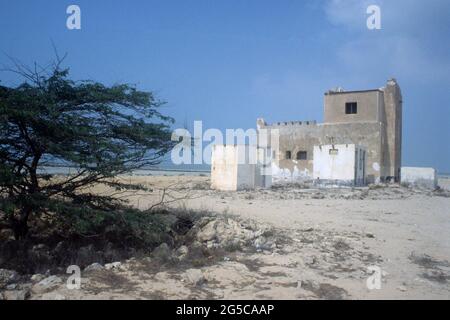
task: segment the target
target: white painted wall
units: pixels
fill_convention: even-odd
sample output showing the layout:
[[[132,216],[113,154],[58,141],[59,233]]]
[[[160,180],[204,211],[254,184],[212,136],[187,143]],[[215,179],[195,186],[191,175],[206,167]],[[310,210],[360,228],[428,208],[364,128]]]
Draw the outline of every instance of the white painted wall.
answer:
[[[274,183],[294,183],[306,181],[310,181],[313,177],[311,172],[306,168],[299,170],[299,166],[297,166],[297,160],[292,160],[295,164],[292,171],[287,168],[281,168],[277,165],[276,161],[272,161],[271,167],[272,169],[272,178]]]
[[[355,176],[355,145],[333,145],[334,149],[338,150],[338,155],[330,155],[330,150],[333,149],[333,146],[329,145],[325,145],[323,146],[314,146],[313,166],[314,170],[313,175],[314,179],[344,180],[353,180]]]
[[[323,180],[335,180],[348,183],[364,184],[365,162],[365,150],[353,144],[344,144],[342,145],[330,145],[314,146],[313,161],[313,178]],[[330,150],[337,150],[337,153],[330,153]]]
[[[401,167],[401,183],[409,184],[421,187],[429,188],[434,189],[437,187],[437,174],[435,168],[407,167]]]
[[[257,160],[258,155],[256,146],[234,145],[214,145],[212,149],[211,170],[211,188],[220,190],[231,191],[249,189],[253,189],[256,187],[270,187],[271,183],[271,177],[262,175],[261,171],[262,167]]]
[[[227,146],[223,145],[214,145],[212,149],[211,170],[211,188],[221,190],[231,191],[237,189],[237,151],[235,147],[231,145]]]

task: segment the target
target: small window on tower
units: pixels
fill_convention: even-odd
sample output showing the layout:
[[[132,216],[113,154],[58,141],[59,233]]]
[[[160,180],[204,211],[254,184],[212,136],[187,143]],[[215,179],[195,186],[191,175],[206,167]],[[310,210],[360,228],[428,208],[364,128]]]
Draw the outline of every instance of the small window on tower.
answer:
[[[355,102],[349,102],[345,104],[345,110],[346,114],[357,114],[357,103]]]
[[[296,158],[298,159],[296,160],[307,160],[307,152],[305,151],[299,151],[297,154]]]
[[[291,151],[286,151],[286,154],[285,155],[287,160],[290,160],[292,156],[291,153]]]

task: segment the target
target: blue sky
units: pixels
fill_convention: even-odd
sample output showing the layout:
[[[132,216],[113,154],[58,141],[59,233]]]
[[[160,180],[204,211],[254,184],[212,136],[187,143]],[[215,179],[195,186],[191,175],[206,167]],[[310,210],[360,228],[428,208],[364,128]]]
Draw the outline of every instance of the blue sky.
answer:
[[[436,167],[440,172],[450,172],[450,40],[450,1],[446,0],[377,0],[309,0],[305,1],[223,0],[164,1],[72,0],[9,1],[0,0],[0,65],[9,64],[5,53],[28,63],[49,61],[53,57],[52,40],[60,51],[69,53],[66,63],[75,79],[92,79],[110,84],[124,82],[136,84],[139,89],[153,91],[168,104],[163,111],[177,119],[178,126],[202,119],[205,128],[255,128],[256,117],[264,117],[268,122],[288,120],[323,120],[323,93],[333,87],[340,86],[350,90],[382,87],[389,77],[396,77],[402,89],[404,102],[403,137],[403,165]],[[80,5],[82,15],[82,30],[66,29],[66,7],[71,4]],[[368,30],[366,26],[366,9],[372,3],[381,7],[382,30]],[[2,84],[14,84],[18,81],[13,74],[1,73]]]

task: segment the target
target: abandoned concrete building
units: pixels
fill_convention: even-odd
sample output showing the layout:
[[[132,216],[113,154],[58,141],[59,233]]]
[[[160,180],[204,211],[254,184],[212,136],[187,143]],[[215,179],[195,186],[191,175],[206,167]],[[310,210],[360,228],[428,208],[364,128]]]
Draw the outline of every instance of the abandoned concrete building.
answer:
[[[389,79],[384,87],[378,89],[355,91],[346,91],[342,89],[330,90],[324,94],[324,124],[313,121],[288,121],[269,124],[263,119],[257,119],[258,144],[251,148],[252,152],[265,155],[270,154],[270,177],[256,173],[258,166],[244,166],[236,162],[237,156],[245,152],[245,146],[217,146],[213,147],[211,174],[213,188],[231,190],[269,186],[273,183],[308,181],[321,181],[355,186],[386,181],[399,181],[401,172],[402,110],[402,96],[400,88],[395,79]],[[277,145],[272,145],[273,137],[276,133]],[[266,160],[263,165],[267,166]]]
[[[385,181],[399,181],[401,164],[402,118],[402,97],[400,88],[395,79],[389,79],[385,87],[379,89],[356,91],[345,91],[341,89],[331,90],[325,93],[324,102],[324,123],[318,123],[314,121],[291,121],[268,124],[262,119],[257,119],[257,128],[261,134],[270,135],[272,129],[277,129],[279,136],[279,144],[277,148],[273,148],[272,175],[274,182],[282,180],[291,181],[314,179],[328,179],[334,176],[339,177],[339,173],[330,173],[320,176],[324,169],[316,170],[315,166],[322,166],[316,159],[315,147],[331,145],[354,145],[359,147],[354,150],[362,150],[364,155],[364,183],[373,183]],[[333,171],[341,171],[346,167],[341,165],[333,167]],[[353,161],[355,175],[353,179],[358,179],[356,167]],[[335,155],[338,156],[339,150],[333,147]]]

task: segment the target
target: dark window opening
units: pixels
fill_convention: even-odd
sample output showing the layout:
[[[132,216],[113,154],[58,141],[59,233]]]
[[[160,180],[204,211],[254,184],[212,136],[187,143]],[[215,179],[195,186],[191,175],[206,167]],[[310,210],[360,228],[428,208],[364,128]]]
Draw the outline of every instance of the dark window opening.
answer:
[[[296,158],[298,159],[296,160],[307,160],[307,152],[305,151],[299,151],[297,154]]]
[[[286,159],[290,160],[292,156],[291,155],[291,151],[286,151]]]
[[[345,110],[346,114],[357,114],[357,103],[355,102],[350,102],[345,104]]]

